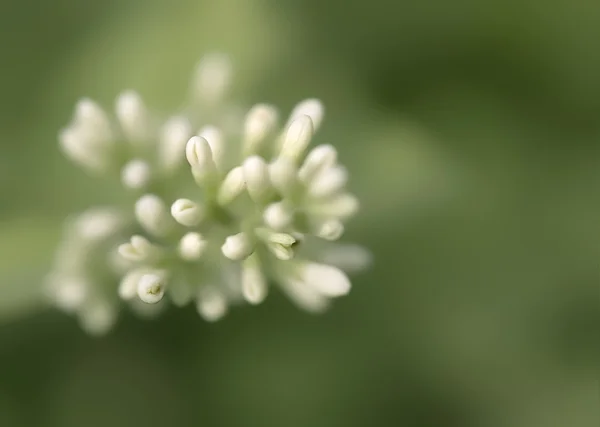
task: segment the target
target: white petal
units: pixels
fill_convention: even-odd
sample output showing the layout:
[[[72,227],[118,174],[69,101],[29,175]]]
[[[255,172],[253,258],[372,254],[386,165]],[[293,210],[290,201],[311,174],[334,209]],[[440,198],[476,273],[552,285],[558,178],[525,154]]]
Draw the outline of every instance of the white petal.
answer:
[[[311,263],[306,263],[302,268],[301,272],[302,280],[316,291],[325,296],[334,297],[345,295],[350,291],[351,284],[347,276],[338,268],[323,264]]]

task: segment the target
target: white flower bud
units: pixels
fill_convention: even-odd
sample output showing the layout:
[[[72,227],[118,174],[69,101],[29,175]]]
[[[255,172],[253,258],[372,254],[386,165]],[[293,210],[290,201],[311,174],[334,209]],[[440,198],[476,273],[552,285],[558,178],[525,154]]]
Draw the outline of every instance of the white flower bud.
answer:
[[[372,262],[372,256],[370,252],[361,246],[352,244],[337,244],[328,247],[321,255],[320,259],[325,264],[331,265],[349,273],[355,273],[366,269]]]
[[[255,254],[244,261],[242,267],[242,275],[241,279],[242,287],[242,292],[245,300],[251,304],[258,304],[264,301],[267,295],[267,285],[266,280],[261,270]]]
[[[126,274],[121,280],[119,285],[118,292],[121,299],[126,300],[131,300],[136,296],[138,288],[139,283],[141,278],[147,272],[143,269],[134,269]]]
[[[297,185],[298,170],[293,161],[283,157],[279,157],[274,162],[269,165],[269,175],[273,185],[280,193],[287,196],[294,192]]]
[[[159,252],[159,248],[153,245],[149,240],[142,236],[134,235],[131,238],[129,243],[121,244],[118,248],[118,252],[124,259],[135,262],[139,262],[148,260],[156,256]]]
[[[255,154],[259,152],[267,137],[272,134],[277,124],[278,116],[278,112],[276,108],[270,105],[264,104],[257,104],[250,109],[245,119],[243,141],[244,147],[243,152],[247,155]]]
[[[290,123],[297,118],[301,116],[305,115],[310,117],[315,131],[319,129],[321,123],[324,115],[324,108],[322,103],[317,99],[308,99],[301,102],[295,106],[290,116]]]
[[[339,166],[328,168],[322,171],[313,179],[308,188],[308,196],[315,198],[328,198],[338,193],[343,190],[348,180],[348,174],[345,168]]]
[[[108,153],[100,147],[93,145],[88,138],[80,129],[74,127],[70,127],[63,130],[59,135],[59,145],[63,152],[68,158],[79,166],[91,172],[105,172],[108,166]]]
[[[183,236],[179,243],[178,250],[180,256],[185,260],[189,261],[193,261],[198,260],[202,256],[206,249],[208,244],[207,240],[204,239],[201,234],[194,232],[190,232]]]
[[[344,193],[334,197],[332,199],[311,205],[306,208],[307,214],[330,218],[334,218],[345,219],[355,214],[359,207],[359,203],[355,196],[348,193]]]
[[[291,259],[295,256],[294,247],[298,241],[295,237],[289,234],[285,233],[273,232],[267,229],[260,228],[256,230],[257,236],[261,238],[273,255],[278,259],[286,261]]]
[[[257,203],[263,203],[270,197],[272,189],[269,174],[268,167],[264,159],[259,156],[251,156],[245,160],[242,166],[246,183],[246,187],[249,194],[253,201]]]
[[[162,274],[149,273],[142,276],[139,281],[137,289],[137,294],[142,301],[149,304],[155,304],[162,300],[165,290],[166,285],[164,275]]]
[[[216,168],[210,146],[208,142],[205,138],[198,136],[193,136],[188,142],[186,146],[186,156],[188,161],[192,168],[192,172],[197,181],[202,181],[209,175],[214,172]]]
[[[323,222],[316,227],[315,234],[316,236],[326,240],[332,241],[337,240],[341,237],[344,231],[344,225],[340,221],[336,220],[329,220],[324,222]]]
[[[227,312],[227,302],[224,296],[215,289],[211,287],[203,287],[198,294],[197,307],[198,312],[207,322],[214,322],[222,318]]]
[[[192,227],[198,225],[201,221],[204,215],[203,210],[199,204],[187,199],[179,199],[173,203],[171,207],[171,214],[178,223],[187,227]]]
[[[134,143],[139,143],[148,139],[150,128],[149,115],[145,105],[141,97],[137,92],[129,90],[124,92],[117,98],[116,105],[116,115],[119,121],[123,131],[127,139]]]
[[[313,313],[321,313],[327,309],[329,305],[329,298],[323,295],[301,281],[293,279],[292,277],[284,276],[280,278],[282,289],[297,306],[306,311]]]
[[[101,241],[110,237],[119,231],[122,226],[124,221],[122,215],[114,209],[110,208],[95,208],[84,212],[75,218],[73,225],[73,231],[77,239],[89,242]]]
[[[206,126],[199,130],[198,136],[203,137],[208,143],[210,147],[214,163],[218,167],[223,167],[223,159],[225,147],[224,144],[224,138],[223,134],[220,129],[214,126]]]
[[[350,291],[351,285],[347,276],[338,268],[327,265],[309,262],[302,265],[300,269],[302,280],[305,284],[325,296],[330,297],[337,297],[345,295]]]
[[[277,202],[268,206],[263,213],[263,220],[267,226],[275,230],[282,230],[290,226],[293,220],[294,211],[291,209],[282,202]]]
[[[284,139],[281,151],[280,156],[287,158],[294,162],[297,162],[303,154],[312,139],[314,132],[313,124],[311,118],[306,115],[301,115],[293,120],[287,129]]]
[[[242,232],[228,237],[227,237],[221,248],[223,255],[228,258],[235,261],[243,260],[252,254],[254,250],[254,244],[246,232]]]
[[[335,164],[337,160],[337,151],[333,146],[327,144],[323,145],[320,145],[312,149],[308,154],[299,171],[299,177],[304,183],[308,183],[323,170],[329,168]]]
[[[193,95],[197,101],[208,103],[215,103],[221,100],[230,85],[232,72],[230,59],[226,55],[217,53],[206,55],[198,64],[193,80],[192,87]]]
[[[239,166],[232,169],[225,177],[218,191],[217,198],[218,205],[224,206],[230,203],[241,194],[246,187],[246,184],[243,167]]]
[[[148,194],[148,195],[143,196],[135,203],[135,214],[136,218],[142,227],[154,235],[163,236],[169,231],[173,223],[171,218],[168,213],[167,208],[161,199],[155,195]]]
[[[96,103],[90,99],[84,98],[79,101],[76,106],[75,117],[75,124],[81,129],[85,130],[86,133],[93,134],[98,140],[109,141],[112,137],[112,133],[110,121],[102,108]]]
[[[161,169],[170,172],[174,171],[184,163],[186,144],[191,136],[192,132],[192,127],[188,120],[183,117],[171,117],[164,125],[161,129],[158,146],[158,161]]]
[[[125,187],[138,190],[147,186],[151,177],[151,171],[148,163],[139,159],[135,159],[127,163],[123,168],[121,172],[121,181]]]
[[[117,314],[115,307],[106,301],[98,300],[86,305],[85,309],[80,312],[80,317],[81,327],[90,334],[97,335],[101,335],[107,332],[114,324],[116,320]]]
[[[71,313],[76,311],[81,308],[87,298],[90,285],[85,279],[73,277],[59,277],[51,278],[50,287],[51,297],[52,297],[57,307],[66,312]]]

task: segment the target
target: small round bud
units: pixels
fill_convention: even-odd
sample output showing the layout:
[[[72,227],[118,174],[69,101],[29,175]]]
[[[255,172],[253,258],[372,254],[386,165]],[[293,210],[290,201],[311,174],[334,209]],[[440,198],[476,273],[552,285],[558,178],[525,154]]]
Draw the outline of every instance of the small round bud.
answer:
[[[132,90],[123,92],[117,99],[116,104],[116,115],[119,121],[125,135],[132,142],[137,143],[144,141],[148,138],[149,130],[149,119],[147,110],[142,99],[138,93]]]
[[[175,201],[171,207],[171,213],[173,217],[178,223],[187,227],[192,227],[198,225],[202,219],[203,215],[203,211],[201,207],[196,203],[190,200],[186,199],[179,199]]]
[[[247,190],[252,200],[258,203],[263,203],[270,196],[272,187],[269,176],[268,166],[262,157],[258,156],[251,156],[245,160],[242,166],[246,183]]]
[[[198,64],[193,80],[192,89],[196,100],[200,102],[211,103],[215,103],[220,101],[229,87],[231,82],[232,69],[231,62],[228,56],[223,54],[215,53],[204,56]]]
[[[199,293],[197,303],[197,309],[199,314],[208,322],[215,322],[222,318],[227,312],[227,302],[224,296],[216,290],[211,287],[203,287]]]
[[[259,152],[266,139],[274,130],[277,124],[278,114],[277,109],[271,105],[263,104],[257,104],[251,108],[246,116],[244,126],[244,153],[247,155],[255,154]]]
[[[172,220],[168,214],[167,208],[161,199],[155,195],[148,194],[148,195],[143,196],[135,203],[135,216],[139,223],[149,232],[156,235],[163,235],[167,233],[172,224]]]
[[[268,206],[263,213],[263,219],[266,225],[275,230],[282,230],[290,226],[293,220],[293,210],[288,207],[282,202],[277,202]]]
[[[246,187],[246,184],[243,167],[239,166],[232,169],[225,177],[218,191],[217,198],[217,202],[222,206],[226,205],[230,203],[241,194]]]
[[[137,289],[137,294],[142,301],[149,304],[155,304],[162,300],[165,290],[165,285],[164,276],[157,274],[145,274],[140,278]]]
[[[332,166],[337,162],[337,151],[333,146],[325,144],[327,145],[320,145],[311,150],[308,154],[299,171],[299,178],[305,183],[309,182],[323,170]]]
[[[138,262],[147,260],[156,254],[158,249],[143,236],[135,235],[131,237],[130,243],[121,244],[118,248],[118,253],[124,258],[129,261]]]
[[[190,232],[183,236],[179,244],[178,251],[180,256],[185,260],[190,261],[194,261],[199,259],[205,251],[207,247],[208,242],[203,238],[201,234],[194,232]]]
[[[245,259],[253,253],[254,249],[254,245],[252,241],[249,237],[247,233],[242,232],[228,237],[227,237],[224,243],[221,248],[223,255],[228,258],[235,261],[239,261]]]
[[[338,166],[328,168],[322,171],[313,179],[308,188],[308,196],[315,198],[328,198],[342,191],[348,180],[348,174],[345,168]]]
[[[137,159],[131,161],[124,166],[121,172],[121,181],[125,187],[138,190],[147,186],[151,177],[151,172],[150,167],[147,162]]]
[[[330,220],[322,223],[316,228],[315,233],[316,236],[326,240],[332,241],[337,240],[341,237],[344,231],[344,226],[340,221],[336,220]]]

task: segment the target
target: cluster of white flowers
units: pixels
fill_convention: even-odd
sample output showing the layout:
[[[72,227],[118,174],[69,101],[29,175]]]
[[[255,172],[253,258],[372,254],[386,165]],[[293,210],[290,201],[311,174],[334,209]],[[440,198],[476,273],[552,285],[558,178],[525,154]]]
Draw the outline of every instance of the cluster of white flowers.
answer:
[[[224,100],[231,73],[226,57],[213,55],[200,62],[192,84],[192,107],[159,125],[136,92],[127,91],[117,98],[114,121],[94,102],[86,99],[79,102],[72,123],[60,135],[61,146],[68,157],[89,171],[118,176],[135,201],[132,211],[104,208],[91,210],[71,221],[48,282],[47,290],[52,301],[60,308],[78,314],[83,326],[90,332],[103,333],[113,324],[121,302],[126,301],[142,313],[152,313],[162,306],[165,295],[175,305],[181,306],[194,301],[200,316],[209,321],[219,320],[233,303],[259,304],[266,298],[270,284],[276,284],[299,306],[311,312],[319,312],[327,308],[331,299],[347,294],[351,284],[344,271],[361,269],[368,261],[368,254],[358,246],[329,243],[342,237],[345,221],[358,210],[358,201],[345,189],[349,174],[338,162],[336,149],[330,145],[319,145],[309,151],[308,147],[321,123],[324,111],[320,101],[311,99],[298,103],[283,126],[279,124],[279,111],[271,105],[256,104],[235,124],[235,107]]]

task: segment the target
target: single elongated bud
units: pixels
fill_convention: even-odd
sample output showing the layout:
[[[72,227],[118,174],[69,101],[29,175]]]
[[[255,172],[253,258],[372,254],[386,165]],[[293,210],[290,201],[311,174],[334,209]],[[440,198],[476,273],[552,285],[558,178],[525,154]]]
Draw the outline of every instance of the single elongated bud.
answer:
[[[340,221],[336,220],[328,220],[318,224],[315,228],[315,235],[323,239],[331,241],[338,240],[342,235],[344,231],[344,225]]]
[[[136,159],[127,163],[123,168],[121,172],[121,181],[126,188],[139,190],[145,188],[149,184],[151,177],[151,170],[149,164],[142,160]]]
[[[227,312],[227,301],[222,294],[212,287],[201,287],[201,289],[198,295],[197,306],[198,313],[208,322],[215,322],[222,318]]]
[[[204,138],[208,143],[211,150],[212,155],[215,165],[219,168],[223,167],[223,159],[225,148],[224,136],[220,129],[214,126],[206,126],[199,130],[198,135]]]
[[[290,226],[293,221],[294,215],[294,211],[288,206],[283,202],[277,202],[268,206],[263,213],[263,220],[267,226],[273,229],[278,231],[283,230]]]
[[[350,217],[356,213],[359,207],[359,203],[356,197],[348,193],[343,193],[328,200],[325,200],[321,202],[310,205],[306,208],[308,214],[322,217],[344,219]]]
[[[273,185],[282,195],[287,196],[291,195],[297,187],[298,179],[298,169],[293,161],[284,157],[279,157],[274,162],[269,165],[269,175]]]
[[[270,180],[268,167],[264,159],[259,156],[251,156],[245,160],[242,166],[247,190],[253,201],[260,204],[264,203],[272,194],[272,185]]]
[[[261,239],[272,254],[277,258],[285,261],[290,260],[295,256],[294,248],[298,241],[295,237],[290,234],[284,233],[276,232],[263,228],[256,229],[257,236]]]
[[[243,167],[239,166],[234,168],[227,174],[218,190],[217,201],[219,205],[224,206],[230,203],[240,195],[246,187],[246,181],[244,175]]]
[[[210,175],[216,171],[216,166],[214,162],[212,152],[209,144],[207,140],[200,136],[193,136],[188,142],[186,146],[186,157],[191,166],[193,174],[197,182],[202,182]]]
[[[142,301],[149,304],[156,304],[163,298],[165,291],[166,283],[164,274],[156,273],[149,273],[142,276],[139,281],[137,289],[137,294]]]
[[[242,232],[228,237],[227,237],[221,248],[223,255],[228,258],[235,261],[243,260],[252,254],[254,250],[254,243],[247,233]]]
[[[185,148],[188,141],[192,134],[192,127],[188,120],[184,117],[175,116],[171,118],[165,123],[160,132],[158,147],[158,162],[161,169],[167,172],[173,172],[183,165],[185,158]]]
[[[338,166],[336,167],[332,167],[322,170],[318,175],[314,177],[308,188],[308,196],[315,198],[327,198],[335,195],[341,192],[344,188],[348,180],[348,174],[345,168]]]
[[[94,137],[97,141],[101,140],[107,142],[112,140],[112,133],[110,121],[104,110],[95,102],[88,98],[84,98],[79,101],[76,106],[75,117],[75,125],[89,135]]]
[[[323,105],[320,100],[316,99],[306,99],[295,106],[290,116],[290,123],[297,118],[301,116],[305,115],[311,118],[313,126],[315,131],[319,129],[324,115],[324,109]]]
[[[171,207],[171,214],[178,223],[187,227],[192,227],[198,225],[201,221],[204,215],[202,207],[198,204],[188,199],[177,199]]]
[[[215,53],[207,55],[198,63],[192,84],[192,90],[194,97],[198,102],[212,104],[221,101],[225,94],[231,83],[232,68],[230,59],[227,55]]]
[[[246,116],[244,125],[243,146],[243,152],[247,155],[257,154],[263,147],[267,139],[273,132],[277,124],[278,117],[278,113],[276,108],[270,105],[264,104],[257,104],[251,108]]]
[[[312,313],[323,313],[329,306],[329,298],[318,292],[313,288],[307,285],[302,281],[289,276],[283,276],[281,279],[281,285],[282,289],[296,305],[302,309]]]
[[[95,146],[88,140],[87,135],[83,134],[78,128],[70,127],[63,130],[59,135],[59,145],[64,154],[74,163],[88,171],[98,173],[105,172],[110,162],[108,158],[109,153],[101,147]]]
[[[149,137],[150,129],[149,113],[140,95],[134,91],[130,90],[124,92],[117,98],[116,105],[116,114],[124,134],[128,140],[135,144],[146,141]]]
[[[140,280],[143,275],[147,273],[144,269],[134,269],[126,274],[121,280],[119,285],[118,292],[121,299],[126,300],[130,300],[134,298],[137,294],[138,286]]]
[[[185,260],[190,261],[194,261],[200,259],[204,253],[207,247],[208,243],[203,237],[200,233],[190,232],[183,236],[179,243],[178,250],[180,256]]]
[[[242,292],[245,299],[252,304],[258,304],[264,301],[267,295],[267,285],[265,277],[261,270],[258,257],[254,254],[242,262],[242,275],[241,279],[242,285]]]
[[[148,195],[143,196],[135,203],[135,214],[136,218],[142,227],[152,234],[159,236],[165,235],[171,228],[173,221],[168,212],[167,208],[161,199],[155,195],[148,194]]]
[[[111,208],[92,208],[80,214],[73,220],[72,227],[72,231],[76,239],[87,242],[94,242],[101,241],[115,235],[121,229],[125,222],[123,217],[118,210]]]
[[[298,162],[309,144],[314,134],[314,129],[312,121],[310,117],[306,115],[301,115],[293,120],[290,124],[285,135],[280,155],[281,157],[286,158],[294,162]]]
[[[116,321],[117,315],[116,307],[105,300],[98,299],[87,304],[86,305],[85,309],[79,312],[79,318],[82,328],[87,332],[94,335],[101,335],[107,333]]]
[[[327,144],[323,145],[320,145],[312,149],[308,154],[299,171],[299,177],[302,182],[308,183],[323,170],[329,168],[335,164],[337,160],[337,151],[333,146]]]
[[[118,248],[119,254],[124,258],[129,261],[137,262],[146,261],[157,256],[159,251],[159,248],[152,244],[149,240],[142,236],[134,235],[131,238],[129,243],[121,244]]]
[[[345,295],[350,291],[351,284],[347,276],[338,268],[327,265],[309,262],[302,265],[300,269],[302,280],[307,286],[311,287],[321,294],[328,297],[337,297]]]

